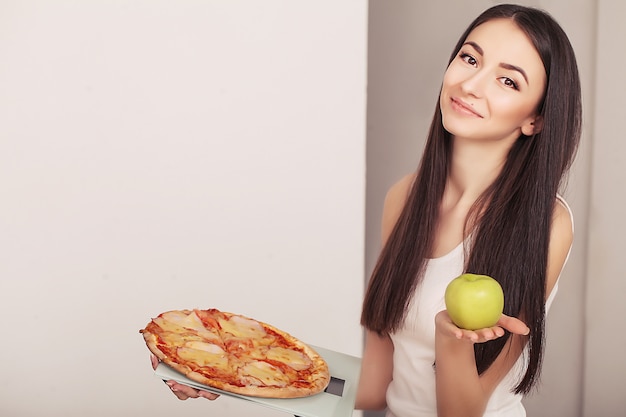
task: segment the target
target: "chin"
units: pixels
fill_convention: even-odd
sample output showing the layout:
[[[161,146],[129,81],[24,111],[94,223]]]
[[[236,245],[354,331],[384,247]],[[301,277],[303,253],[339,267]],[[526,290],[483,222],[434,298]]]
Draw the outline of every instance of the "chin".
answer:
[[[450,120],[454,118],[449,117],[445,117],[442,112],[442,125],[445,131],[449,133],[450,135],[454,136],[458,135],[462,135],[464,131],[463,126],[459,126],[460,122],[456,120]]]

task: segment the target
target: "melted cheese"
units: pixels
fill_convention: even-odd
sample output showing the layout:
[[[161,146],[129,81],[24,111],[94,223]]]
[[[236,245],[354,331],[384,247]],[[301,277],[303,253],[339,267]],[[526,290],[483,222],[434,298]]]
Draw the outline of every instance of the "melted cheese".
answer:
[[[285,364],[298,371],[306,369],[310,367],[312,363],[309,357],[303,353],[299,351],[294,350],[281,347],[273,347],[268,350],[266,354],[267,359],[279,361]]]
[[[185,347],[206,352],[209,353],[219,355],[226,355],[226,352],[219,346],[212,343],[205,342],[201,341],[192,341],[185,342]]]
[[[166,320],[179,326],[189,329],[201,331],[202,330],[206,330],[202,322],[194,312],[187,314],[177,311],[171,311],[163,314],[162,317]]]
[[[179,357],[188,362],[196,363],[198,365],[204,367],[208,366],[218,368],[226,369],[228,366],[228,358],[225,351],[224,351],[218,346],[202,342],[191,342],[186,346],[178,348],[177,353]]]
[[[194,331],[199,335],[208,340],[215,341],[219,341],[219,336],[207,329],[197,315],[193,312],[187,314],[177,311],[170,311],[162,315],[162,320],[156,323],[165,330],[172,331],[179,334],[181,328],[188,329]]]
[[[234,316],[229,319],[231,320],[221,319],[220,318],[219,323],[223,331],[237,337],[257,339],[261,339],[268,335],[267,334],[261,324],[254,320],[236,316]]]
[[[196,341],[201,342],[205,340],[198,336],[193,336],[186,334],[181,334],[169,332],[170,333],[165,333],[160,336],[171,346],[180,347],[186,345],[191,341]]]
[[[264,386],[277,386],[281,387],[286,386],[289,382],[289,378],[278,368],[266,362],[260,361],[255,361],[247,364],[243,367],[239,369],[239,372],[241,381],[249,385]]]
[[[167,320],[162,317],[158,317],[154,319],[153,318],[153,322],[159,326],[159,327],[165,331],[175,333],[184,333],[185,329],[177,324]]]

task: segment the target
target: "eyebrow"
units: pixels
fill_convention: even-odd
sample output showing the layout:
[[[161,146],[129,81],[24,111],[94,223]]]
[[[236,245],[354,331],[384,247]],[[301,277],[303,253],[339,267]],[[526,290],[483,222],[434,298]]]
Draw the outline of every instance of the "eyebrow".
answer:
[[[505,69],[519,72],[523,77],[525,80],[528,85],[529,83],[528,78],[526,72],[520,67],[511,64],[505,63],[500,63],[499,66]],[[472,41],[468,41],[463,44],[463,46],[468,45],[474,48],[480,55],[484,55],[484,52],[482,48],[476,43]]]

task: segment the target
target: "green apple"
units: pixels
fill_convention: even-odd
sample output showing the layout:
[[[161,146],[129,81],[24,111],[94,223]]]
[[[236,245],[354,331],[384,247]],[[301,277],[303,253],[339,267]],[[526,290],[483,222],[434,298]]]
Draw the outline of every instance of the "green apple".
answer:
[[[466,273],[454,279],[448,284],[445,293],[445,304],[449,315],[454,324],[463,329],[474,330],[495,326],[502,314],[504,305],[504,295],[500,284],[490,276]]]

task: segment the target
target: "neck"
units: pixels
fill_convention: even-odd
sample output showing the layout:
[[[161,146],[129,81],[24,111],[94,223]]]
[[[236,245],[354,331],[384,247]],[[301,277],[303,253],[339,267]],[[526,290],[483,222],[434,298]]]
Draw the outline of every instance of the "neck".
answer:
[[[490,186],[500,173],[505,162],[510,146],[505,146],[501,143],[493,142],[483,142],[469,141],[453,138],[453,151],[451,167],[448,177],[448,183],[446,188],[448,196],[458,201],[463,201],[470,205]]]

